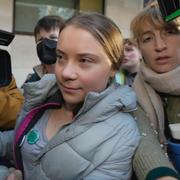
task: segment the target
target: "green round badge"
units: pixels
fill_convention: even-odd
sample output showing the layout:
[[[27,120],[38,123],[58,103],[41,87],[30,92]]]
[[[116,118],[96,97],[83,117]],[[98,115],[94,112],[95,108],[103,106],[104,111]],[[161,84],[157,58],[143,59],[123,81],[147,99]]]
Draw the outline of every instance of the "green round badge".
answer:
[[[27,142],[30,144],[34,144],[39,140],[40,136],[38,131],[33,129],[27,134]]]

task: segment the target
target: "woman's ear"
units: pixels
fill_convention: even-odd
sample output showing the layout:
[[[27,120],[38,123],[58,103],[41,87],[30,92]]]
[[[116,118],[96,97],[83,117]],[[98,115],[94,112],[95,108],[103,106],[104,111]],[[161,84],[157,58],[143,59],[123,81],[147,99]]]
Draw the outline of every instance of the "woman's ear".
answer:
[[[113,78],[114,78],[116,73],[117,73],[117,70],[113,69],[111,71],[110,77]]]

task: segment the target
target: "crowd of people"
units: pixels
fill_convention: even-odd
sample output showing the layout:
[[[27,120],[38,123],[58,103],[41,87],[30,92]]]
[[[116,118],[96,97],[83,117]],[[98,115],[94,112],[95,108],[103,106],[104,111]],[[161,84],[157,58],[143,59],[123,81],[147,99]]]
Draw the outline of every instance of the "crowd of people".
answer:
[[[5,180],[45,180],[49,179],[78,180],[130,180],[176,180],[180,179],[178,163],[168,142],[173,141],[180,148],[180,143],[173,137],[169,124],[180,123],[180,22],[177,18],[168,22],[164,20],[157,2],[153,2],[147,6],[135,16],[130,25],[132,37],[125,39],[117,25],[110,18],[98,13],[82,13],[74,16],[65,21],[60,16],[46,16],[39,20],[35,27],[34,34],[37,50],[37,54],[41,63],[38,68],[34,68],[35,73],[27,78],[23,86],[23,96],[16,86],[14,78],[7,87],[0,88],[0,125],[2,124],[0,135],[0,158],[5,158],[10,162],[7,167],[3,162],[0,166],[0,179]],[[15,123],[11,126],[2,126],[10,120]],[[6,112],[12,108],[11,114]]]

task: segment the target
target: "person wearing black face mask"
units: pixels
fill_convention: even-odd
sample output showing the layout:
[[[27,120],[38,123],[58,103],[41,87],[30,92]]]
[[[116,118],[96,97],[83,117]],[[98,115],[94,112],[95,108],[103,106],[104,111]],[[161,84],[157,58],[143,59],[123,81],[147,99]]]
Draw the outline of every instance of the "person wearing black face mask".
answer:
[[[50,73],[54,73],[54,65],[56,61],[56,49],[58,37],[60,29],[64,26],[64,21],[60,16],[48,15],[50,16],[45,16],[38,21],[34,29],[34,34],[35,38],[37,55],[41,63],[38,65],[34,66],[33,70],[34,72],[33,74],[29,74],[25,82],[34,82],[40,80],[43,76],[45,74]]]
[[[53,64],[56,62],[56,51],[57,41],[46,38],[44,38],[41,42],[37,44],[37,54],[41,63],[46,64],[48,65]]]

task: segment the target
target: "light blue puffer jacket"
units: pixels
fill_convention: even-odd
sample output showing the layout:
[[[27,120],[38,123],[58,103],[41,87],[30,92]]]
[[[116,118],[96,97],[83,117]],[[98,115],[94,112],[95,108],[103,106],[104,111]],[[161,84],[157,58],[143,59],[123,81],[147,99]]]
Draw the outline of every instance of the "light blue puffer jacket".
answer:
[[[133,117],[128,113],[135,110],[136,106],[136,100],[134,92],[127,86],[120,86],[116,84],[113,84],[103,92],[99,93],[92,92],[88,94],[82,107],[74,118],[73,122],[69,125],[62,128],[49,142],[42,151],[36,158],[37,165],[35,164],[31,174],[28,178],[28,180],[74,180],[78,180],[82,179],[87,180],[129,180],[131,175],[132,157],[139,141],[139,135],[135,120],[134,121]],[[34,83],[25,84],[26,100],[23,110],[19,118],[19,123],[26,116],[29,111],[38,106],[45,100],[47,96],[51,96],[57,89],[54,76],[49,76],[47,75],[41,79],[41,81]],[[7,151],[9,146],[3,146],[6,148],[3,152]],[[0,134],[0,138],[2,139],[3,134]],[[0,147],[0,154],[2,151],[2,147]],[[7,144],[4,141],[2,145]]]

